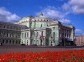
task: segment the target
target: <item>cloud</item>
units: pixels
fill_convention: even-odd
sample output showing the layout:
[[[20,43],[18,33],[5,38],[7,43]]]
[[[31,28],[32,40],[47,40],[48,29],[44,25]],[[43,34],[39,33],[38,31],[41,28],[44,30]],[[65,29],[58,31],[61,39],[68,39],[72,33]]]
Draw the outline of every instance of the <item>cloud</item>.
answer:
[[[72,22],[68,19],[61,19],[60,22],[65,23],[67,23],[65,24]]]
[[[14,22],[20,19],[20,17],[18,15],[14,14],[9,11],[4,7],[0,7],[0,21],[10,22]]]
[[[75,29],[76,36],[77,35],[84,35],[84,31],[80,29]]]
[[[78,32],[82,32],[82,30],[81,29],[77,29],[74,31]]]
[[[65,16],[63,14],[54,7],[53,6],[49,6],[45,8],[44,9],[37,13],[37,15],[41,13],[42,12],[45,16],[55,18],[63,18]]]
[[[78,14],[84,14],[84,0],[79,1],[81,0],[69,0],[66,4],[65,2],[63,6],[62,6],[64,10],[67,10],[73,13]]]
[[[57,19],[61,22],[66,23],[70,23],[70,20],[69,20],[65,18],[64,18],[67,14],[68,13],[63,13],[63,12],[56,10],[58,9],[52,6],[49,6],[45,8],[36,14],[39,15],[41,13],[43,13],[44,16]]]

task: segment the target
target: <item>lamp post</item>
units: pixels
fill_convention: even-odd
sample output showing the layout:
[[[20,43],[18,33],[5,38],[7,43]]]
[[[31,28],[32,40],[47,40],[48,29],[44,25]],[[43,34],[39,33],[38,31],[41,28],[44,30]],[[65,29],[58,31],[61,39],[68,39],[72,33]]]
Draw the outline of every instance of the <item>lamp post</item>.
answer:
[[[53,44],[53,37],[51,37],[51,47]]]
[[[44,43],[45,36],[40,36],[41,44],[42,45],[44,45]],[[42,43],[43,43],[43,44],[42,44]]]

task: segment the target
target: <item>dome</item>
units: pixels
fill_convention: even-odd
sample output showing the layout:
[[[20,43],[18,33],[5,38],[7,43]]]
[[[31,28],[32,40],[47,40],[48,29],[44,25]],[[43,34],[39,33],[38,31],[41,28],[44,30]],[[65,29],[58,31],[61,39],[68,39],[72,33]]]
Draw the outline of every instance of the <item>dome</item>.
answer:
[[[17,23],[29,22],[30,21],[30,17],[24,17]]]

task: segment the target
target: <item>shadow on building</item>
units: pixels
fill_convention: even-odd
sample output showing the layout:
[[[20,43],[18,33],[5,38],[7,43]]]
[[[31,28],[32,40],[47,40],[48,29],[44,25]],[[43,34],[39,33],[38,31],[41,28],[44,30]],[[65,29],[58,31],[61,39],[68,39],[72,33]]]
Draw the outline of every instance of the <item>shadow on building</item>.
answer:
[[[58,46],[75,46],[77,45],[73,42],[75,41],[70,41],[72,40],[65,38],[60,39],[62,40],[59,44]]]

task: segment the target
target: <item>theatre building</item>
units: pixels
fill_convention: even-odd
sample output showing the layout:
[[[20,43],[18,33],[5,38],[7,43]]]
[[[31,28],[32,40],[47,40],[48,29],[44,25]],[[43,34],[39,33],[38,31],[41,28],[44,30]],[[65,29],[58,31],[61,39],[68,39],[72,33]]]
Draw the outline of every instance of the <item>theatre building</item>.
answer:
[[[74,41],[74,37],[75,35],[74,30],[75,30],[74,26],[70,25],[67,25],[67,26],[58,21],[58,20],[47,17],[46,17],[42,14],[38,15],[40,16],[32,17],[26,17],[22,18],[18,23],[17,21],[17,24],[22,25],[24,25],[28,27],[29,28],[21,30],[21,44],[30,45],[46,46],[52,46],[63,45],[61,46],[68,45],[73,45]]]

